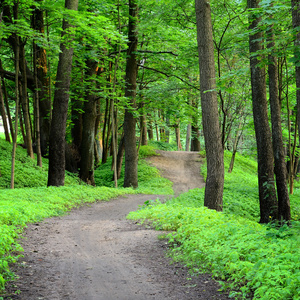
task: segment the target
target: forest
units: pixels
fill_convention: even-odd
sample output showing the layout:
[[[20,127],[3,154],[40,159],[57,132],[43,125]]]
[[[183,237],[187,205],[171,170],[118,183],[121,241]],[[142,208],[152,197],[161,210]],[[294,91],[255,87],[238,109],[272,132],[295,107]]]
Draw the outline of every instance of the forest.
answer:
[[[154,227],[175,232],[165,237],[174,248],[171,252],[173,259],[186,263],[195,273],[209,270],[236,299],[300,299],[300,231],[299,168],[300,96],[300,1],[250,0],[205,1],[201,0],[113,0],[104,1],[88,0],[0,0],[0,7],[0,177],[0,299],[7,283],[15,277],[9,266],[16,263],[22,249],[17,240],[26,224],[63,213],[83,203],[109,199],[116,196],[131,193],[158,194],[173,194],[171,184],[148,165],[144,158],[156,154],[155,150],[199,152],[204,162],[200,171],[206,181],[205,189],[194,189],[165,203],[158,201],[145,204],[144,208],[129,214],[129,218],[153,221]]]

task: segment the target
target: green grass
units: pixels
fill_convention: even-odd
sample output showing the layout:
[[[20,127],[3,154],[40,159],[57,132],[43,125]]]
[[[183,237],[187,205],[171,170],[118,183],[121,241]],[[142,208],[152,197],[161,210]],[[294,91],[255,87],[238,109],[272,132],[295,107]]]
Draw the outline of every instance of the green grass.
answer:
[[[43,220],[44,218],[61,215],[73,208],[84,204],[102,200],[107,200],[121,195],[142,193],[153,194],[173,194],[172,183],[168,180],[161,177],[159,173],[155,168],[151,167],[143,160],[139,160],[139,175],[140,187],[136,190],[129,188],[113,188],[112,173],[110,169],[111,164],[111,160],[95,172],[95,176],[98,187],[89,186],[79,181],[76,175],[66,172],[65,187],[46,187],[48,172],[48,159],[43,159],[43,168],[36,167],[36,161],[28,157],[25,149],[21,147],[17,147],[16,156],[15,179],[15,190],[8,189],[10,185],[11,159],[12,146],[4,140],[0,138],[0,169],[1,173],[0,182],[0,291],[4,289],[7,281],[13,279],[14,275],[10,270],[10,265],[16,262],[22,251],[22,249],[17,240],[21,235],[26,224]],[[140,150],[140,158],[156,154],[153,146],[143,146]],[[125,178],[121,178],[119,182],[120,187]]]
[[[291,227],[286,226],[278,227],[274,224],[268,225],[258,224],[259,214],[256,162],[237,154],[234,170],[231,174],[225,172],[224,202],[224,212],[220,213],[203,207],[204,189],[194,189],[162,205],[159,201],[146,204],[143,209],[130,213],[128,219],[153,220],[153,225],[158,229],[175,231],[168,236],[171,249],[170,254],[174,260],[183,262],[197,274],[204,272],[211,272],[215,278],[221,280],[224,290],[230,289],[231,296],[241,300],[248,298],[270,300],[300,299],[300,253],[299,190],[299,185],[291,198],[292,216],[294,220]],[[228,168],[231,156],[230,152],[225,152],[225,171]],[[205,165],[202,170],[205,177]]]
[[[139,193],[146,194],[157,194],[166,195],[173,194],[172,182],[162,177],[157,169],[149,165],[149,163],[142,159],[138,160],[138,184],[139,186],[137,190]],[[113,171],[111,169],[112,162],[112,158],[108,158],[107,162],[99,166],[95,171],[95,181],[97,186],[101,186],[114,187],[113,175]],[[149,157],[147,156],[157,155],[153,146],[141,146],[139,153],[139,158],[144,158]],[[118,186],[122,187],[124,183],[124,159],[123,162],[123,167],[121,173],[121,177],[118,181]]]
[[[26,150],[19,146],[16,149],[15,176],[15,188],[32,187],[41,187],[47,185],[48,169],[48,160],[43,158],[42,161],[44,166],[41,168],[37,166],[36,159],[31,159],[27,154]],[[0,189],[5,189],[10,187],[11,169],[11,161],[12,145],[0,138],[0,171],[2,176],[0,178]],[[73,174],[67,172],[65,179],[65,185],[75,185],[79,182],[76,175],[75,177]]]

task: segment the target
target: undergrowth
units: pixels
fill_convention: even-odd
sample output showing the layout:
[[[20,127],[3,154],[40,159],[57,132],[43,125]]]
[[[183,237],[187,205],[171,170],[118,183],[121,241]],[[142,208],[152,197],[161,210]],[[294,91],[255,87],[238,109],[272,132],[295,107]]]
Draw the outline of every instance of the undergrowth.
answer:
[[[175,231],[168,235],[171,248],[170,254],[174,260],[183,262],[196,273],[211,272],[215,278],[220,280],[224,290],[229,289],[231,297],[239,299],[249,299],[247,298],[270,300],[300,299],[300,255],[299,188],[296,189],[295,194],[291,196],[292,215],[294,220],[291,227],[285,225],[279,228],[276,224],[264,225],[258,224],[259,211],[256,162],[237,154],[234,170],[231,174],[225,172],[224,201],[224,212],[220,213],[203,207],[204,195],[204,189],[195,189],[181,195],[162,205],[159,201],[148,203],[142,209],[130,213],[128,219],[153,220],[153,225],[158,229]],[[230,152],[225,152],[225,171],[229,165],[231,156]],[[201,170],[205,177],[205,164]]]
[[[172,183],[168,180],[161,177],[157,169],[150,167],[146,161],[140,160],[138,169],[139,179],[139,188],[135,190],[130,188],[113,188],[111,165],[111,160],[95,172],[95,179],[100,187],[91,187],[79,181],[76,175],[68,173],[66,174],[64,187],[46,187],[48,172],[48,159],[43,159],[43,168],[36,167],[36,161],[28,157],[26,150],[19,146],[16,152],[15,183],[15,190],[7,189],[10,185],[11,159],[12,145],[0,138],[0,169],[1,173],[0,180],[0,291],[4,289],[6,282],[13,279],[14,275],[10,270],[9,266],[17,261],[22,249],[18,242],[18,239],[22,233],[23,229],[28,223],[41,221],[45,218],[60,215],[74,207],[99,200],[107,200],[111,198],[126,194],[135,194],[139,193],[156,194],[173,194]],[[139,154],[140,158],[156,154],[155,150],[153,146],[141,146]],[[119,182],[119,186],[122,186],[124,180],[122,177]]]
[[[15,176],[15,188],[29,187],[29,188],[46,186],[48,177],[48,160],[42,157],[42,168],[37,166],[36,159],[31,159],[27,154],[26,150],[19,146],[16,149]],[[0,170],[1,174],[0,179],[0,189],[10,188],[11,172],[11,162],[12,144],[11,144],[0,138]],[[70,173],[66,171],[65,185],[74,185],[78,184],[78,180],[77,176]]]
[[[157,194],[166,195],[173,194],[172,184],[169,180],[162,177],[159,172],[155,167],[150,166],[148,162],[143,159],[138,160],[138,184],[139,186],[137,190],[139,193],[148,194]],[[105,164],[100,165],[95,171],[95,181],[97,186],[101,186],[114,187],[113,175],[113,171],[111,170],[112,162],[112,158],[110,157]],[[145,158],[149,156],[157,155],[153,146],[140,146],[139,157],[140,158]],[[121,177],[118,181],[118,186],[122,187],[124,183],[124,160],[123,165],[121,173]]]
[[[9,264],[15,263],[22,250],[17,240],[23,229],[28,223],[42,221],[44,218],[61,215],[72,208],[86,203],[90,203],[101,200],[108,200],[114,197],[126,194],[136,194],[138,191],[131,189],[113,189],[104,187],[78,186],[58,187],[54,187],[24,188],[12,190],[1,190],[0,213],[0,291],[4,288],[5,282],[12,279],[13,275],[9,268]]]

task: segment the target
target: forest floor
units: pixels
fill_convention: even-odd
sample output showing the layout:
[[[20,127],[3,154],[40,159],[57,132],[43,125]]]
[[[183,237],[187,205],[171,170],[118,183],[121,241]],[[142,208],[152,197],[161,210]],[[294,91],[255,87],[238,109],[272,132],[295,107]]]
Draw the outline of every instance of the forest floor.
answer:
[[[166,197],[157,195],[130,195],[105,202],[99,202],[72,210],[68,215],[47,219],[42,222],[28,225],[21,243],[24,249],[24,256],[12,270],[20,277],[8,287],[8,295],[3,299],[39,300],[43,299],[52,300],[146,300],[150,299],[165,300],[173,299],[182,300],[201,299],[205,300],[218,299],[229,299],[227,294],[220,294],[218,283],[212,280],[209,274],[197,276],[192,276],[185,267],[177,263],[170,264],[170,259],[165,256],[168,246],[166,240],[157,238],[162,233],[145,226],[141,226],[125,218],[129,212],[135,210],[147,200]],[[204,182],[199,173],[200,163],[200,157],[197,153],[187,152],[169,152],[159,151],[161,155],[149,158],[150,162],[160,170],[163,176],[174,182],[174,189],[176,195],[193,188],[204,186]],[[13,292],[19,291],[18,296]]]

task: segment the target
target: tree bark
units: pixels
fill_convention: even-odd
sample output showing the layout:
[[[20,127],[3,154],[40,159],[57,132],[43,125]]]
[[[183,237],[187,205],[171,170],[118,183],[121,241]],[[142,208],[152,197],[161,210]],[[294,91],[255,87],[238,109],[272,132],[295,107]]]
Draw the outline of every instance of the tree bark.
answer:
[[[117,165],[116,163],[117,178],[118,180],[121,176],[122,164],[125,150],[124,135],[124,133],[123,133],[120,141],[117,156]]]
[[[222,211],[223,207],[224,168],[224,158],[219,125],[218,107],[217,92],[212,90],[216,89],[215,76],[215,72],[214,51],[212,29],[210,4],[209,1],[201,0],[195,0],[197,27],[197,36],[199,57],[200,79],[201,100],[203,129],[205,141],[205,145],[207,164],[207,175],[205,193],[204,205],[211,209]]]
[[[42,157],[41,144],[40,125],[40,112],[39,93],[37,89],[35,91],[35,103],[36,115],[35,120],[36,140],[36,145],[37,161],[37,165],[42,168]],[[33,43],[33,59],[34,69],[35,85],[38,86],[38,82],[37,63],[37,58],[36,54],[37,52],[37,48],[36,43]]]
[[[96,85],[93,76],[97,75],[96,74],[98,63],[92,59],[88,59],[87,64],[86,80],[89,82],[89,86],[84,104],[83,124],[82,135],[82,140],[80,150],[80,171],[79,173],[81,180],[92,185],[95,185],[94,174],[94,154],[95,132],[95,125],[97,114],[97,98],[94,92],[92,87]]]
[[[290,203],[287,184],[286,180],[287,176],[287,172],[284,153],[282,132],[281,123],[281,106],[279,101],[278,86],[278,74],[277,57],[272,54],[269,54],[268,59],[269,90],[270,103],[271,111],[272,133],[272,137],[274,158],[275,166],[274,170],[276,178],[276,183],[278,202],[278,217],[279,221],[290,221],[291,217],[290,207]],[[270,48],[273,54],[275,43],[275,39],[272,26],[271,26],[267,33],[268,35],[268,48]]]
[[[297,90],[296,94],[297,102],[297,107],[298,127],[298,132],[300,133],[300,33],[299,29],[300,25],[300,1],[298,0],[291,0],[292,10],[292,17],[293,27],[296,31],[296,34],[294,44],[295,48],[294,53],[295,62],[296,82],[296,86]],[[300,134],[299,135],[300,138]]]
[[[27,154],[32,158],[34,158],[32,143],[32,134],[30,120],[29,108],[29,104],[27,94],[27,80],[26,69],[25,48],[25,44],[21,42],[20,49],[20,70],[22,74],[22,92],[21,101],[23,116],[25,128],[25,138],[24,142],[26,146]]]
[[[0,111],[3,123],[4,130],[5,136],[6,141],[11,142],[9,131],[9,126],[7,120],[7,116],[5,110],[3,94],[2,90],[1,81],[1,77],[0,79]]]
[[[46,157],[48,151],[50,130],[51,116],[50,84],[48,74],[47,58],[47,54],[45,49],[36,44],[35,48],[36,64],[36,69],[38,80],[37,84],[35,81],[35,88],[38,89],[38,101],[40,120],[40,126],[41,154]],[[33,12],[32,19],[32,27],[40,33],[43,34],[45,33],[44,22],[44,14],[42,9],[35,8]],[[42,2],[44,0],[37,0],[38,2]]]
[[[65,144],[66,124],[68,109],[69,92],[71,76],[73,52],[73,48],[68,47],[68,45],[63,42],[60,47],[61,51],[59,55],[59,59],[57,73],[53,106],[53,110],[50,133],[49,161],[48,180],[48,186],[63,186],[65,178]],[[65,8],[72,10],[78,10],[78,0],[65,0]],[[63,22],[63,28],[62,37],[65,37],[68,33],[68,29],[72,26],[65,19]]]
[[[187,127],[186,138],[186,140],[185,151],[189,151],[190,150],[191,138],[191,124],[189,123]]]
[[[124,124],[125,157],[125,168],[124,187],[130,187],[137,188],[138,186],[137,157],[136,140],[136,119],[132,111],[136,108],[136,100],[135,102],[137,85],[136,81],[137,77],[137,60],[136,55],[138,40],[137,30],[137,26],[138,8],[136,0],[129,0],[129,9],[128,44],[128,48],[126,64],[126,73],[125,80],[126,78],[125,96],[128,100],[128,104],[125,109]]]
[[[257,28],[260,20],[254,13],[249,16],[250,27],[249,25],[249,30],[257,30],[249,35],[250,62],[251,76],[252,99],[254,123],[256,137],[258,166],[259,199],[260,205],[260,223],[266,223],[270,221],[270,218],[277,219],[277,210],[276,195],[274,183],[273,153],[272,148],[271,134],[268,119],[268,112],[266,94],[265,69],[260,67],[258,56],[254,54],[262,50],[262,33]],[[259,0],[248,0],[248,8],[250,9],[259,7]]]
[[[10,184],[11,189],[14,189],[14,185],[15,165],[15,159],[17,143],[18,127],[18,122],[19,102],[19,64],[20,50],[19,39],[20,38],[16,37],[15,59],[15,95],[16,99],[15,112],[15,126],[13,142],[12,156],[11,173],[11,186]],[[14,9],[18,10],[18,6]],[[17,19],[17,15],[16,18],[14,19]]]

